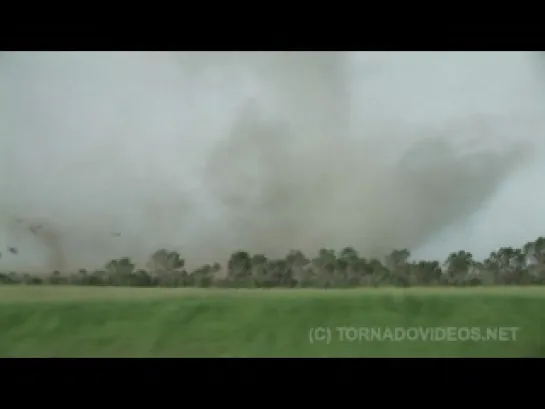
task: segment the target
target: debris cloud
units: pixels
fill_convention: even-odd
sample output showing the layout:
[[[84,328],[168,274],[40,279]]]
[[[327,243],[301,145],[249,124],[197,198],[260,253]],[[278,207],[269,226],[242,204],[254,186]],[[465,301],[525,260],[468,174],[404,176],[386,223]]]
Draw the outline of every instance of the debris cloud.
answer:
[[[380,256],[394,248],[408,248],[417,256],[442,259],[450,252],[462,247],[481,257],[499,245],[518,245],[542,233],[544,197],[538,187],[545,170],[544,139],[545,124],[544,85],[545,64],[540,53],[506,52],[467,53],[329,52],[63,52],[2,52],[0,60],[0,269],[46,271],[98,267],[110,259],[127,255],[143,266],[151,253],[159,248],[177,249],[190,263],[223,261],[236,249],[281,256],[293,247],[314,254],[319,248],[352,246],[365,255]]]

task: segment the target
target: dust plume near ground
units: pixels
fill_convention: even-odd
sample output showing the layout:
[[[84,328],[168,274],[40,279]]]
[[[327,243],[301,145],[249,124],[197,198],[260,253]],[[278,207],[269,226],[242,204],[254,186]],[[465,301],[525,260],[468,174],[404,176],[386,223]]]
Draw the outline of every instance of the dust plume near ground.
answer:
[[[97,267],[113,257],[129,256],[142,265],[157,248],[177,249],[191,263],[224,261],[232,251],[243,249],[275,256],[295,247],[313,253],[321,247],[352,246],[364,254],[379,256],[393,248],[409,248],[415,255],[442,259],[451,251],[464,247],[481,257],[499,245],[518,245],[542,233],[544,196],[537,189],[544,173],[545,92],[543,59],[539,53],[258,53],[180,53],[92,52],[50,53],[2,52],[0,56],[0,267],[32,271]]]

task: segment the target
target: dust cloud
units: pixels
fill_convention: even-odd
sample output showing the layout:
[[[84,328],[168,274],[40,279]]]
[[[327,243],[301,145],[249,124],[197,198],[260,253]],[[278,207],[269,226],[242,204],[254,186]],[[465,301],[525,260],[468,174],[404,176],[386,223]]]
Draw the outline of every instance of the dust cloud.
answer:
[[[545,81],[545,66],[539,53],[509,52],[456,53],[224,52],[179,53],[175,52],[2,52],[0,60],[0,268],[24,271],[47,271],[97,267],[113,257],[129,256],[142,265],[153,251],[162,247],[178,250],[191,264],[224,260],[237,248],[279,256],[294,247],[313,254],[321,247],[341,248],[349,245],[370,256],[379,256],[394,248],[409,248],[415,256],[442,259],[451,251],[463,248],[482,258],[499,245],[520,245],[543,232],[545,198],[539,185],[545,172]]]

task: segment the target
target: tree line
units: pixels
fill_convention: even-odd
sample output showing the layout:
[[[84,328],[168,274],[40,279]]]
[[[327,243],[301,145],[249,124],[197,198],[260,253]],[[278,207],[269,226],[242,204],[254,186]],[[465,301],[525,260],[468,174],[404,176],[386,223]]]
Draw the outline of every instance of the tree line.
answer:
[[[292,250],[283,258],[269,258],[262,254],[250,254],[245,251],[237,251],[231,255],[226,266],[222,267],[219,263],[207,264],[190,271],[185,268],[185,261],[178,252],[162,249],[153,253],[145,269],[140,269],[127,257],[111,260],[101,269],[90,271],[83,269],[70,274],[62,274],[57,271],[45,276],[14,272],[0,273],[0,284],[31,284],[152,287],[206,287],[261,288],[283,287],[292,288],[332,288],[397,286],[401,287],[420,286],[470,286],[493,285],[545,285],[545,237],[540,237],[534,241],[526,243],[522,248],[503,247],[493,252],[483,261],[475,260],[471,253],[463,250],[449,254],[444,262],[426,260],[410,261],[411,255],[408,249],[395,250],[382,259],[362,257],[353,247],[347,247],[338,252],[330,249],[321,249],[315,257],[309,258],[299,250]]]

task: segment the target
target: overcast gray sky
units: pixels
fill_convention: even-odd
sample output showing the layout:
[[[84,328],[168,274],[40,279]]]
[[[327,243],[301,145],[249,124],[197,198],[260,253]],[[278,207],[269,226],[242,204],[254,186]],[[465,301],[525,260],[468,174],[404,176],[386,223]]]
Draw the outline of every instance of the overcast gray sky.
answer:
[[[501,245],[521,245],[543,233],[545,198],[541,185],[545,171],[545,66],[539,53],[505,52],[256,53],[6,52],[0,53],[0,244],[1,268],[36,269],[95,267],[114,257],[129,256],[142,264],[151,252],[161,247],[176,249],[191,263],[224,261],[231,252],[240,248],[278,256],[295,247],[313,254],[320,248],[352,246],[367,255],[379,255],[394,247],[408,247],[416,257],[444,259],[451,250],[468,249],[481,258]],[[18,246],[17,256],[6,251],[6,246]],[[29,227],[43,226],[33,234]]]

